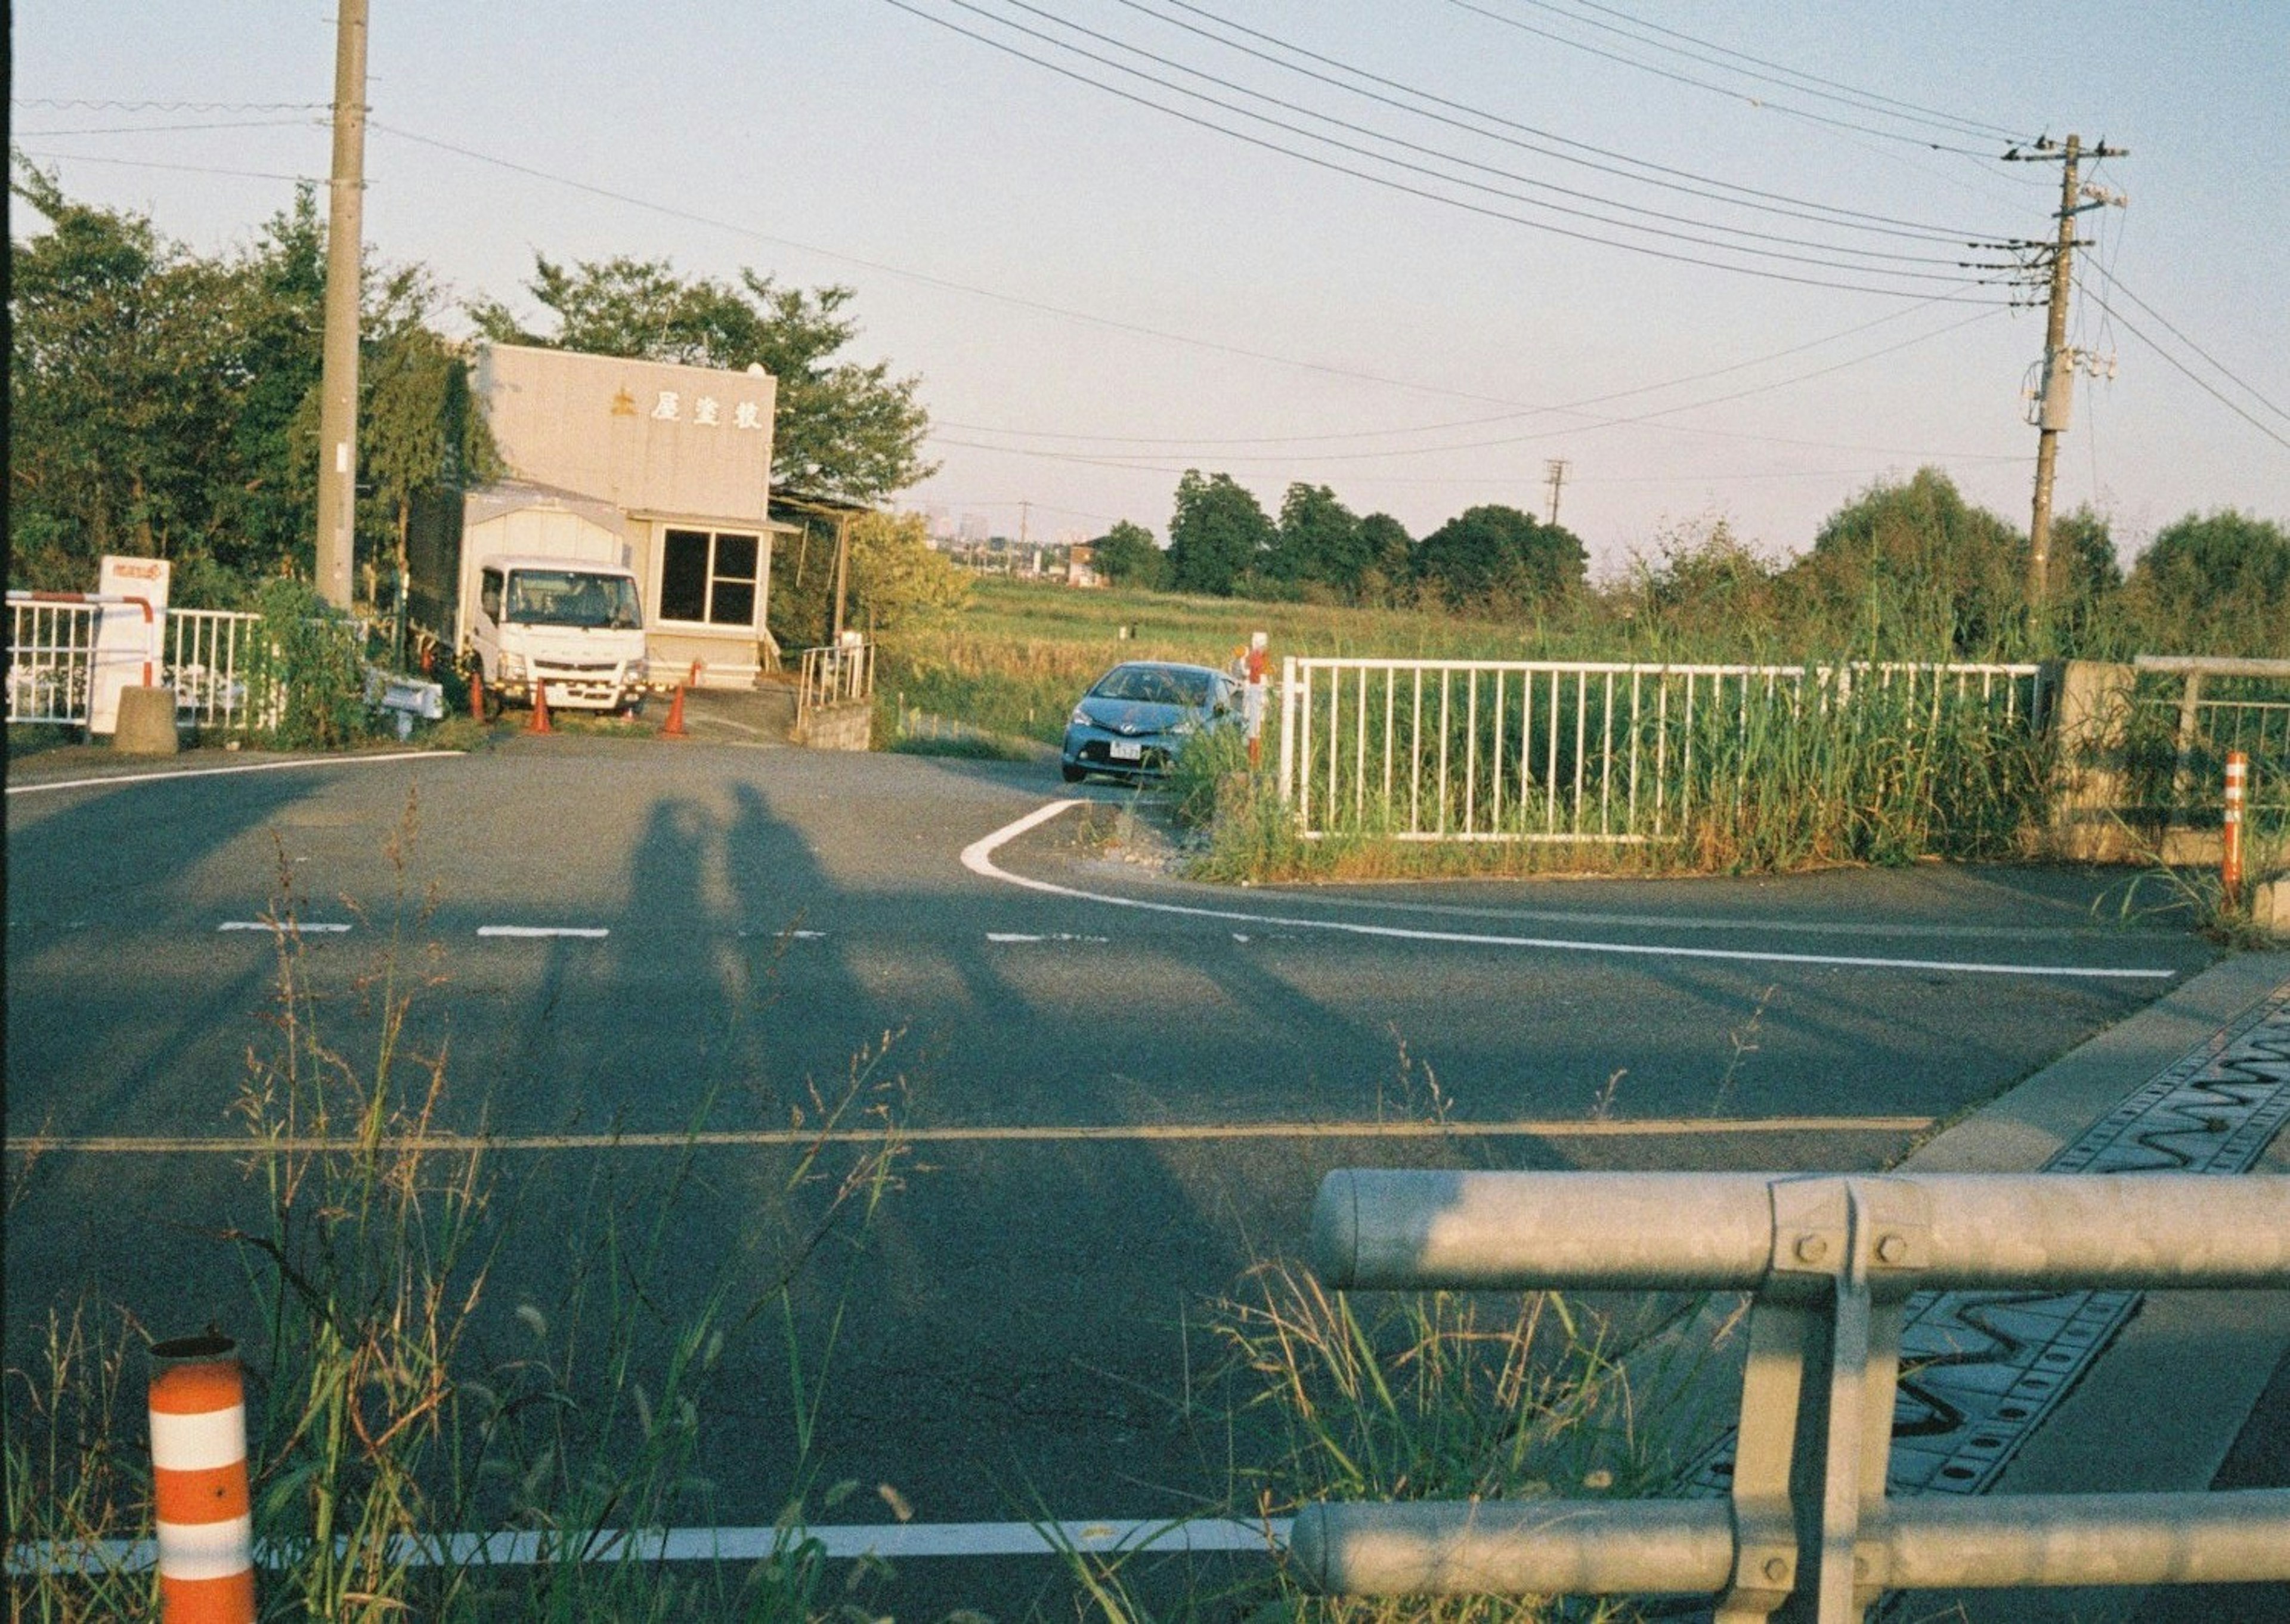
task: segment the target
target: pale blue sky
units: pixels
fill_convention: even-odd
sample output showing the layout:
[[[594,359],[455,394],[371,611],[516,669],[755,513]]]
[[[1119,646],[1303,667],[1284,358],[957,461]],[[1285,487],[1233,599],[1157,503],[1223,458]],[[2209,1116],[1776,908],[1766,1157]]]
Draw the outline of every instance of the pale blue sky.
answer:
[[[1947,301],[1964,250],[1906,227],[1995,236],[2048,235],[2057,166],[1993,163],[2002,132],[2077,133],[2132,149],[2094,177],[2131,201],[2086,216],[2102,263],[2163,321],[2092,285],[2260,426],[2243,420],[2083,298],[2071,332],[2120,366],[2112,383],[2082,381],[2060,464],[2060,506],[2095,501],[2131,547],[2187,510],[2232,505],[2290,522],[2290,278],[2281,257],[2290,208],[2290,5],[2026,3],[1699,4],[1653,0],[1417,0],[1318,5],[1287,0],[700,0],[648,7],[373,0],[367,239],[386,259],[427,260],[459,291],[519,299],[532,257],[668,256],[684,271],[854,284],[861,356],[920,374],[945,469],[910,500],[981,510],[1011,532],[1022,499],[1037,535],[1133,519],[1163,532],[1178,469],[1229,469],[1273,508],[1291,479],[1328,483],[1357,510],[1388,509],[1419,534],[1477,501],[1542,508],[1545,459],[1571,461],[1561,516],[1611,567],[1679,523],[1718,513],[1774,553],[1806,547],[1821,518],[1875,477],[1937,461],[1974,498],[2025,525],[2034,444],[2018,392],[2042,345],[2041,312]],[[333,26],[328,8],[204,1],[22,0],[13,8],[14,138],[84,197],[149,211],[163,229],[206,251],[246,238],[328,155],[316,113],[331,93]],[[951,32],[933,17],[1293,148],[1305,141],[1012,32],[1016,23],[1173,80],[1173,69],[1060,28],[1061,20],[1229,81],[1194,88],[1383,156],[1314,147],[1325,159],[1539,223],[1525,225],[1366,181],[1185,123]],[[1761,268],[1903,293],[1798,285],[1566,238],[1549,228],[1632,234],[1471,189],[1457,179],[1564,204],[1701,235],[1729,230]],[[1689,173],[1727,201],[1693,197],[1488,139],[1573,142]],[[1475,126],[1473,135],[1214,44],[1183,22],[1326,75]],[[1866,231],[1801,219],[1843,209],[1906,224]],[[1591,53],[1584,44],[1721,87],[1716,92]],[[1637,236],[1665,251],[1739,260],[1686,241]],[[1643,389],[1568,413],[1523,413]],[[1744,209],[1752,190],[1798,214]]]

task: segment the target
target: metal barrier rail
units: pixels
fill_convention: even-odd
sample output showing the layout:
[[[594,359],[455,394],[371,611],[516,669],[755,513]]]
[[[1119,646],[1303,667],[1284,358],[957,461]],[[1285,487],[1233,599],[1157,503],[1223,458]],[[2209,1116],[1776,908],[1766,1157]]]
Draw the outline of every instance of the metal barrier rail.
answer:
[[[97,622],[101,606],[89,602],[55,600],[12,592],[8,595],[11,625],[7,674],[7,722],[84,725],[88,718]]]
[[[1401,841],[1637,841],[1674,834],[1696,805],[1738,788],[1750,766],[1745,744],[1767,727],[1875,715],[1880,701],[1926,728],[1974,708],[2008,726],[2033,730],[2043,720],[2047,695],[2044,668],[2034,664],[1657,665],[1587,661],[1422,660],[1289,657],[1283,665],[1279,790],[1308,838],[1325,835],[1341,820],[1376,821]]]
[[[2247,756],[2251,771],[2247,801],[2251,809],[2262,812],[2290,813],[2290,660],[2135,655],[2133,667],[2140,676],[2178,680],[2175,698],[2149,697],[2142,708],[2175,710],[2170,732],[2170,784],[2152,783],[2146,797],[2150,806],[2160,797],[2172,821],[2185,822],[2192,812],[2206,822],[2222,810],[2216,793],[2226,756],[2238,750]]]
[[[853,644],[825,645],[801,650],[798,695],[798,720],[812,711],[836,703],[872,700],[875,673],[875,644],[869,641]]]
[[[195,726],[245,729],[252,722],[245,667],[252,665],[260,616],[238,611],[172,610],[168,611],[166,680],[176,692],[178,720],[189,720]]]
[[[1718,1593],[1717,1624],[1747,1624],[1775,1614],[1832,1624],[1860,1620],[1885,1589],[2290,1580],[2290,1490],[1891,1500],[1885,1494],[1904,1300],[1919,1287],[2290,1287],[2290,1178],[2201,1176],[1635,1174],[1335,1172],[1323,1181],[1314,1213],[1313,1252],[1323,1277],[1336,1289],[1670,1289],[1752,1292],[1736,1462],[1729,1500],[1552,1500],[1308,1506],[1295,1521],[1291,1551],[1307,1580],[1331,1593],[1396,1596],[1555,1593]]]

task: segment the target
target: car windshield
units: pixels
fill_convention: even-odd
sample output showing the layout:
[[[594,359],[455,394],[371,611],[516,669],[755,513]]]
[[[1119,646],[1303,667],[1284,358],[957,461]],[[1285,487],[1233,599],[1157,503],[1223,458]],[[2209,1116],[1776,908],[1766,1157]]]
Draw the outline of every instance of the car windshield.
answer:
[[[573,570],[516,570],[509,577],[506,621],[519,625],[632,629],[641,626],[635,581],[628,577]]]
[[[1213,681],[1207,672],[1150,666],[1122,666],[1107,674],[1092,691],[1093,697],[1198,708],[1208,706]]]

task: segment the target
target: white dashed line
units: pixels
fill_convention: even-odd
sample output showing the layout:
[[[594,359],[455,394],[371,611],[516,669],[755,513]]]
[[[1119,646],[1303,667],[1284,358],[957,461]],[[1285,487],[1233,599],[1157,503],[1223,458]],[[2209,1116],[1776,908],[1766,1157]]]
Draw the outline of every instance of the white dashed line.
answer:
[[[1099,944],[1108,943],[1110,939],[1101,935],[1086,935],[1064,932],[1037,933],[989,932],[986,933],[986,940],[990,942],[1003,944],[1023,944],[1061,942],[1072,942]]]
[[[482,938],[540,939],[549,938],[569,938],[589,940],[602,940],[609,936],[607,927],[487,925],[479,927],[476,934]]]
[[[299,934],[344,933],[351,931],[353,925],[344,923],[297,922],[288,927],[284,927],[267,921],[257,920],[248,921],[235,920],[220,923],[216,928],[218,932],[252,932],[269,933],[281,928],[288,928]]]
[[[996,850],[1084,801],[1055,800],[965,847],[959,856],[964,868],[983,877],[1045,894],[1166,915],[1319,931],[1367,938],[1620,956],[2069,979],[2121,980],[2171,980],[2178,973],[2171,970],[1998,963],[1728,949],[1424,930],[1338,920],[1277,916],[1149,900],[1088,891],[1010,873],[992,861]]]

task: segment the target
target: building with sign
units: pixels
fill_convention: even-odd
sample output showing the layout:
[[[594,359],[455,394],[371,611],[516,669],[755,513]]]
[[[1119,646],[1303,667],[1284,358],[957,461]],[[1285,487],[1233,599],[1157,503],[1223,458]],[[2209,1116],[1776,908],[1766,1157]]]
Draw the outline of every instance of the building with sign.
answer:
[[[503,479],[423,504],[408,543],[412,618],[434,629],[454,626],[463,550],[483,556],[537,554],[618,562],[637,575],[650,657],[655,670],[680,671],[699,661],[705,685],[746,685],[778,660],[766,620],[773,534],[788,528],[768,515],[776,380],[758,367],[738,372],[510,345],[488,345],[477,350],[470,384],[508,470]]]

